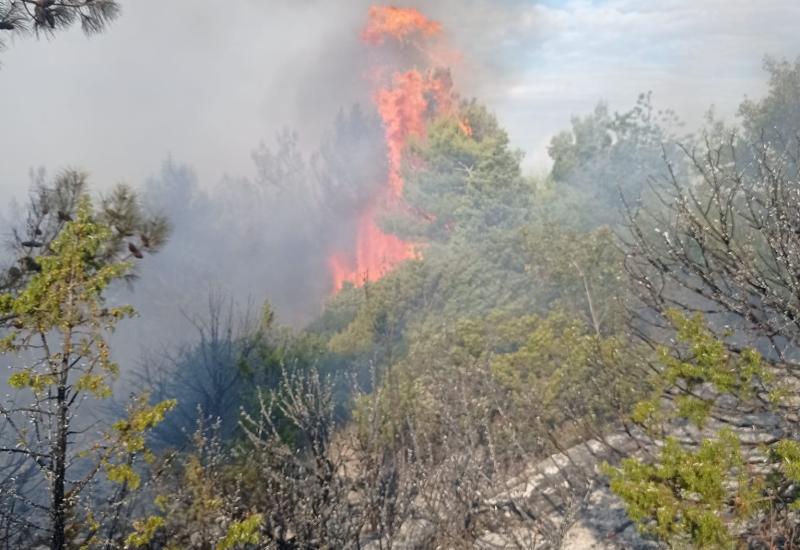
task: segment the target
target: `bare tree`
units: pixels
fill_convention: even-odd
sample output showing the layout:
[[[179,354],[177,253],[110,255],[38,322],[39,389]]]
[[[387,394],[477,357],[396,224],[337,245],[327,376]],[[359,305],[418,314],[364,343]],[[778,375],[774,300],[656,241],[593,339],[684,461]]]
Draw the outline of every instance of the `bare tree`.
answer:
[[[136,373],[135,385],[151,394],[154,400],[174,398],[178,401],[177,409],[154,431],[159,442],[179,448],[188,442],[201,413],[206,419],[220,419],[220,436],[228,440],[238,427],[238,417],[236,413],[250,394],[246,383],[254,379],[255,364],[260,352],[273,343],[269,340],[272,320],[271,310],[265,305],[260,318],[254,314],[254,309],[248,306],[238,314],[233,299],[218,291],[211,291],[208,296],[207,312],[203,315],[185,316],[196,330],[197,340],[173,350],[162,353],[150,353],[145,357],[141,371]]]
[[[628,241],[627,270],[635,282],[639,297],[649,312],[662,312],[671,307],[702,312],[722,331],[725,324],[737,331],[739,339],[746,333],[754,345],[767,346],[774,359],[790,361],[800,335],[800,277],[796,264],[800,248],[800,210],[796,207],[800,193],[796,160],[800,154],[800,141],[794,140],[787,146],[767,141],[746,143],[734,134],[719,141],[708,137],[700,147],[682,147],[694,171],[686,180],[671,171],[669,176],[650,187],[654,200],[650,206],[627,208],[631,237]]]
[[[333,440],[336,426],[334,393],[329,380],[322,379],[316,370],[308,373],[286,372],[279,388],[261,396],[256,416],[244,413],[242,426],[254,453],[252,457],[265,485],[263,507],[268,511],[265,522],[265,535],[277,547],[313,547],[321,544],[339,547],[357,547],[366,521],[361,502],[350,497],[355,488],[353,480],[347,476],[347,452],[343,449],[337,449]],[[297,441],[296,446],[286,442],[286,438]]]

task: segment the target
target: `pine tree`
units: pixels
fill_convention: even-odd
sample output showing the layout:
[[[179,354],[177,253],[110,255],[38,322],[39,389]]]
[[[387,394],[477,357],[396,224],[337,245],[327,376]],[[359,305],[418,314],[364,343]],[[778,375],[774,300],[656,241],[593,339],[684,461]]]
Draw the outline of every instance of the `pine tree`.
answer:
[[[5,466],[17,466],[28,475],[7,479],[0,513],[15,539],[8,544],[40,539],[44,532],[52,550],[91,544],[116,535],[119,506],[141,483],[136,465],[152,458],[145,445],[145,433],[159,423],[175,402],[165,401],[151,406],[146,395],[133,398],[126,417],[98,431],[87,401],[108,399],[121,368],[114,362],[107,338],[119,321],[134,314],[132,306],[108,306],[104,296],[111,283],[132,277],[133,261],[139,256],[131,250],[134,240],[149,250],[165,241],[166,227],[164,220],[144,217],[134,193],[120,186],[95,209],[85,190],[85,175],[66,171],[52,187],[43,186],[35,193],[28,229],[42,240],[34,245],[19,242],[27,270],[20,272],[0,297],[0,312],[6,324],[0,348],[12,366],[8,384],[17,393],[0,407],[3,434],[0,454]],[[98,500],[99,493],[111,491],[112,496]]]
[[[1,0],[0,5],[0,48],[4,45],[4,34],[17,33],[51,34],[56,31],[66,29],[79,22],[84,33],[89,35],[101,32],[118,16],[120,9],[117,0]]]

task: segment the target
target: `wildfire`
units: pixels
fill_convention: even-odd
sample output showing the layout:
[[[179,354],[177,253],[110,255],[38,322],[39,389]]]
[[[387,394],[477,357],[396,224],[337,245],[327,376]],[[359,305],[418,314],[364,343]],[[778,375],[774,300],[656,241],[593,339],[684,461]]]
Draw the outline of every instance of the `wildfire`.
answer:
[[[433,76],[425,76],[415,69],[401,73],[395,73],[391,87],[378,90],[375,96],[377,108],[384,124],[389,161],[389,187],[393,198],[401,199],[404,182],[400,172],[405,145],[409,137],[424,135],[426,124],[426,115],[431,107],[442,109],[448,96],[440,79]]]
[[[340,290],[346,281],[358,285],[377,280],[399,263],[417,256],[415,246],[381,230],[376,221],[380,213],[387,210],[401,211],[404,207],[402,200],[404,183],[401,171],[404,154],[409,138],[425,136],[427,119],[434,114],[452,113],[454,109],[451,77],[448,70],[439,68],[425,71],[415,69],[395,72],[392,77],[374,92],[374,102],[383,123],[388,157],[388,171],[386,185],[369,201],[368,205],[359,215],[354,255],[334,252],[329,259],[334,291]],[[417,10],[378,6],[369,9],[369,20],[362,34],[364,42],[374,45],[381,45],[389,39],[401,42],[438,36],[441,32],[441,24],[428,19]],[[460,126],[465,135],[472,135],[467,121],[460,121]]]
[[[362,38],[365,42],[373,44],[383,44],[388,37],[400,41],[404,41],[416,35],[427,37],[435,36],[441,33],[441,25],[437,22],[429,20],[417,10],[412,9],[382,6],[372,6],[369,11],[369,19],[366,27],[362,33]]]

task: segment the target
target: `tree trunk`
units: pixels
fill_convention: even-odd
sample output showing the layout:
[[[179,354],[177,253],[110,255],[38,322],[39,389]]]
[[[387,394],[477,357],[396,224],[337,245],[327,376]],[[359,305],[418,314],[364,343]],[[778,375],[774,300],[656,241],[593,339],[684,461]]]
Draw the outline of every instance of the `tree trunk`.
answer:
[[[68,408],[65,375],[58,388],[57,401],[57,416],[56,439],[53,449],[52,465],[53,463],[52,500],[50,513],[51,533],[51,541],[50,546],[51,550],[64,550],[66,546],[66,513],[65,490],[67,441],[67,424]]]

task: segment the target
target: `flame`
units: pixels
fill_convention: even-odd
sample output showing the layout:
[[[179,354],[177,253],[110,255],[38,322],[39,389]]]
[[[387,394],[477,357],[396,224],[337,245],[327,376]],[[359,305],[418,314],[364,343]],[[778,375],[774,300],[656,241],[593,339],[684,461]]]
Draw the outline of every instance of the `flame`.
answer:
[[[395,72],[390,79],[375,91],[373,99],[383,124],[388,158],[388,171],[386,184],[372,199],[359,216],[354,254],[346,254],[336,251],[328,258],[334,292],[338,292],[346,282],[358,285],[379,279],[400,262],[417,257],[417,247],[383,231],[376,222],[380,213],[387,210],[402,211],[405,207],[402,199],[404,183],[401,170],[409,137],[425,137],[427,120],[437,114],[454,114],[455,106],[452,81],[449,70],[439,69],[424,71],[415,69]],[[368,44],[379,45],[390,39],[400,42],[407,42],[420,37],[425,38],[435,37],[441,33],[441,24],[428,19],[417,10],[378,6],[369,9],[369,19],[361,38]],[[466,135],[472,135],[467,121],[459,121],[459,126]]]
[[[385,137],[388,151],[389,185],[392,197],[399,199],[402,197],[403,181],[400,171],[403,157],[403,152],[409,136],[423,136],[425,129],[425,115],[428,108],[428,93],[431,88],[430,82],[417,70],[411,70],[406,72],[395,74],[392,87],[378,90],[375,96],[375,101],[385,128]]]
[[[339,291],[347,281],[357,286],[367,281],[375,281],[379,279],[400,262],[417,256],[414,245],[405,242],[393,235],[383,232],[376,223],[377,214],[375,205],[370,205],[361,215],[358,222],[358,234],[355,253],[355,259],[341,253],[332,254],[329,259],[329,267],[332,275],[334,291]]]
[[[382,6],[372,6],[369,10],[369,20],[361,36],[364,41],[371,44],[383,44],[387,38],[392,38],[398,41],[406,41],[415,36],[432,37],[441,33],[441,25],[437,22],[429,20],[417,10],[413,9]]]
[[[459,118],[458,121],[459,128],[463,134],[469,137],[473,137],[473,131],[471,125],[467,119]]]

